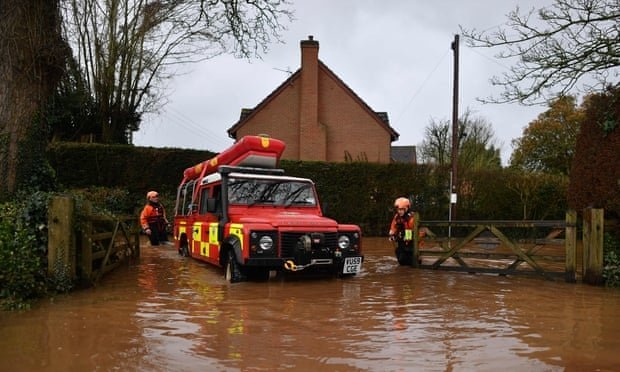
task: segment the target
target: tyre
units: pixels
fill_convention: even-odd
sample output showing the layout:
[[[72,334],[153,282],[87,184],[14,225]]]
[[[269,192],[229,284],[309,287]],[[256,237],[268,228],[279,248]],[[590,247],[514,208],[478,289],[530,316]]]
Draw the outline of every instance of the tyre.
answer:
[[[234,251],[230,248],[227,253],[227,261],[225,267],[225,278],[228,282],[233,283],[241,282],[245,280],[245,275],[243,275],[241,267],[239,263],[237,262]]]

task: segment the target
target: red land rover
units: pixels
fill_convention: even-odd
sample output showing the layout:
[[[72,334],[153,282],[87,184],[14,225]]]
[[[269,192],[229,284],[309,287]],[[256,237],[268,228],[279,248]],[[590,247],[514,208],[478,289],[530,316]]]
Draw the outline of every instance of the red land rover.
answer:
[[[272,271],[300,272],[305,271],[320,271],[341,277],[354,275],[360,272],[363,260],[360,229],[357,225],[341,224],[323,215],[314,183],[311,179],[287,176],[277,166],[285,145],[282,141],[264,136],[246,136],[232,146],[215,157],[185,170],[183,180],[178,188],[174,221],[174,241],[179,253],[224,268],[226,279],[233,283],[250,279],[266,280]]]

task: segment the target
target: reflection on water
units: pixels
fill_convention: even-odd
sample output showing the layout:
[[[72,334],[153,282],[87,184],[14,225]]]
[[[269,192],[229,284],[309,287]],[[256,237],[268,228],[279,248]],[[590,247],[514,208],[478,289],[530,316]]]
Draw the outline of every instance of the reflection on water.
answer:
[[[143,247],[141,262],[122,268],[105,278],[97,288],[74,293],[43,303],[31,312],[0,314],[0,371],[175,371],[234,370],[265,371],[295,369],[299,370],[376,371],[480,371],[501,369],[539,371],[585,370],[610,371],[619,369],[620,331],[620,291],[533,278],[489,276],[415,269],[398,265],[385,239],[365,239],[365,259],[363,273],[345,280],[330,278],[272,278],[269,282],[228,284],[217,269],[179,256],[171,249]]]

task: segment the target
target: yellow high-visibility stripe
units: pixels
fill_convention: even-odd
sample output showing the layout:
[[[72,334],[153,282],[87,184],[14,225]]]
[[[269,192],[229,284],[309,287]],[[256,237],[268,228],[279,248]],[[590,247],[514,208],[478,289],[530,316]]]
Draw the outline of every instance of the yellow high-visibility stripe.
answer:
[[[232,223],[234,224],[230,224],[229,230],[229,234],[238,237],[241,243],[241,248],[242,252],[244,250],[243,243],[243,224],[238,224]]]
[[[211,244],[219,246],[218,235],[218,231],[219,223],[215,222],[210,224],[209,225],[209,244]]]

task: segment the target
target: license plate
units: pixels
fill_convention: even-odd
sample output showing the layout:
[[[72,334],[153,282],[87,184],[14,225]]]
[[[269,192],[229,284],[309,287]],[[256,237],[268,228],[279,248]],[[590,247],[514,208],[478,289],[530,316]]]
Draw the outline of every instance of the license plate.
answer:
[[[362,257],[346,257],[344,261],[343,269],[342,273],[345,274],[355,274],[360,272],[361,271],[362,261]]]

